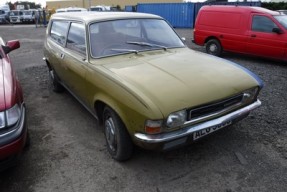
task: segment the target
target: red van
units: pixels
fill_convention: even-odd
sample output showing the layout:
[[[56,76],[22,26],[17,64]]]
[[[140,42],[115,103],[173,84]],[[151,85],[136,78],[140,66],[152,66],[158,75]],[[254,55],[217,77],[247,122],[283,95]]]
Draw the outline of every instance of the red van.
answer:
[[[283,60],[287,60],[287,15],[281,14],[278,12],[258,7],[236,6],[203,6],[200,10],[196,19],[194,31],[194,38],[193,42],[204,47],[205,44],[207,53],[218,56],[224,51],[236,52],[241,53]]]

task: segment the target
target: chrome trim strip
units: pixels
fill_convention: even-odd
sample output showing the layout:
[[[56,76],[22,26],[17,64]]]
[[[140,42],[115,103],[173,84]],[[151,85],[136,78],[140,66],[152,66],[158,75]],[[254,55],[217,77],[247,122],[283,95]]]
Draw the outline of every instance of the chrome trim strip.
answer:
[[[237,110],[233,112],[218,118],[208,121],[194,125],[191,125],[179,130],[173,131],[171,132],[152,135],[140,133],[135,133],[134,136],[137,140],[147,143],[161,143],[169,141],[190,135],[194,132],[197,131],[207,128],[222,124],[222,123],[235,120],[245,116],[246,115],[247,115],[253,110],[261,105],[261,101],[257,99],[257,101],[243,108]]]

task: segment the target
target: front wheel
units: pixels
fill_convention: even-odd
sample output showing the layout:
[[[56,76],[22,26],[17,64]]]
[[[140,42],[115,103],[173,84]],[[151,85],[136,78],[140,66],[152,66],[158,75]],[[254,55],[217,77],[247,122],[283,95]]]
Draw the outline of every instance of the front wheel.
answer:
[[[123,161],[127,160],[132,157],[133,148],[133,144],[127,131],[125,126],[118,115],[109,107],[105,107],[103,113],[104,132],[108,151],[112,158],[119,161]]]
[[[209,40],[206,44],[206,52],[209,54],[217,56],[220,56],[222,52],[222,47],[219,41],[215,39],[213,39]]]

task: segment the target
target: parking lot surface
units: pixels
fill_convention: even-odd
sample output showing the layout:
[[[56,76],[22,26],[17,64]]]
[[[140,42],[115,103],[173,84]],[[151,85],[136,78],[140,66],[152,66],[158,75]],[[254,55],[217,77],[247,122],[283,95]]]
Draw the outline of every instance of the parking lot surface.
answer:
[[[24,192],[103,191],[212,191],[287,191],[287,185],[287,91],[287,63],[236,54],[224,53],[223,58],[238,63],[254,72],[263,80],[265,85],[259,97],[262,102],[262,106],[251,113],[249,117],[238,123],[189,146],[168,152],[162,153],[136,149],[133,158],[126,162],[120,163],[111,159],[106,149],[104,135],[94,118],[67,92],[59,94],[53,92],[48,76],[48,71],[43,60],[42,48],[46,28],[36,28],[32,25],[20,25],[8,26],[0,25],[0,35],[6,40],[19,39],[21,43],[21,48],[11,53],[11,58],[23,88],[28,114],[28,126],[31,138],[31,147],[25,151],[17,166],[0,173],[0,192]],[[194,50],[204,52],[204,48],[191,44],[192,34],[192,29],[176,29],[179,35],[186,38],[186,44]]]

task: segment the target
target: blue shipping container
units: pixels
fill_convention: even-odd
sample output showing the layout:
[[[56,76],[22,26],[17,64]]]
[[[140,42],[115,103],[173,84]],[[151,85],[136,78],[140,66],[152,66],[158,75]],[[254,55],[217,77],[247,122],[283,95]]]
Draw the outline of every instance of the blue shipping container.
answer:
[[[128,12],[133,12],[134,11],[134,7],[136,6],[125,6],[125,11]]]
[[[137,7],[137,12],[148,13],[158,15],[162,17],[168,21],[173,27],[184,28],[193,28],[194,20],[194,4],[192,3],[152,3],[148,4],[138,4]]]

